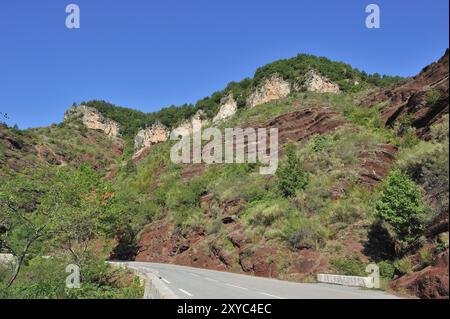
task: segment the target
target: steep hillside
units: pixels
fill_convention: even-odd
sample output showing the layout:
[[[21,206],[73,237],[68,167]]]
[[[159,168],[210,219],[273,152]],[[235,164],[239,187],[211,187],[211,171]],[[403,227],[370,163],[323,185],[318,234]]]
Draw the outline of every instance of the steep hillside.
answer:
[[[78,166],[83,163],[87,162],[93,165],[97,169],[102,169],[106,171],[113,168],[123,151],[123,141],[119,139],[113,139],[105,138],[104,132],[89,129],[78,120],[70,121],[48,127],[27,130],[21,131],[13,128],[9,128],[5,125],[0,125],[0,163],[1,167],[0,174],[12,174],[31,169],[42,168],[53,166]]]
[[[411,79],[366,74],[346,64],[308,55],[278,61],[258,69],[253,78],[231,83],[224,89],[191,105],[173,106],[154,113],[145,113],[100,101],[83,102],[70,108],[63,123],[49,127],[22,131],[0,125],[0,203],[6,211],[35,215],[37,227],[46,219],[51,231],[42,233],[27,254],[29,260],[46,253],[56,258],[70,247],[117,259],[173,263],[302,281],[314,281],[318,271],[363,276],[367,264],[375,262],[380,266],[384,288],[426,298],[448,298],[448,50],[442,58]],[[174,164],[170,159],[170,132],[178,130],[192,134],[197,124],[202,127],[279,128],[280,164],[275,175],[259,175],[259,164]],[[37,228],[22,229],[19,222],[8,224],[8,216],[0,220],[0,250],[8,252],[6,239],[20,247],[25,234],[32,233]],[[83,255],[73,254],[81,261]]]
[[[379,262],[386,287],[392,278],[398,278],[393,285],[396,289],[423,297],[448,297],[445,271],[448,269],[448,210],[443,209],[448,200],[448,117],[442,116],[448,112],[448,51],[442,59],[411,80],[390,86],[387,92],[402,92],[406,87],[411,97],[439,89],[444,93],[429,103],[417,103],[409,112],[417,115],[431,112],[435,116],[427,116],[421,121],[403,121],[396,125],[385,116],[393,106],[381,98],[373,100],[373,96],[380,96],[377,90],[332,94],[310,93],[291,93],[286,97],[251,108],[243,108],[222,127],[278,127],[282,145],[291,140],[308,176],[308,185],[289,198],[281,195],[278,188],[279,177],[261,177],[256,167],[249,165],[230,167],[222,165],[212,167],[196,164],[177,167],[166,161],[168,148],[163,147],[154,149],[147,159],[138,164],[136,176],[130,182],[156,202],[154,222],[146,226],[141,233],[136,260],[168,262],[298,280],[312,280],[317,272],[328,272],[361,275],[369,262]],[[382,201],[384,191],[397,170],[422,194],[417,200],[424,202],[423,219],[413,241],[405,241],[388,220],[380,217],[376,203]],[[440,70],[432,82],[428,81],[430,70]],[[438,230],[429,235],[428,227]],[[148,190],[144,185],[152,185]]]

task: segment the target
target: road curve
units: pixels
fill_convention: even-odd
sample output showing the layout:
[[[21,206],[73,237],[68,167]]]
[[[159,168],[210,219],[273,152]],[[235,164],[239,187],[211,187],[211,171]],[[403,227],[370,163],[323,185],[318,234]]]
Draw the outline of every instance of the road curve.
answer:
[[[380,291],[326,284],[302,283],[298,283],[267,278],[251,276],[226,272],[175,265],[144,262],[126,262],[125,264],[130,268],[139,270],[142,272],[151,272],[157,274],[167,287],[181,299],[392,299],[398,297]]]

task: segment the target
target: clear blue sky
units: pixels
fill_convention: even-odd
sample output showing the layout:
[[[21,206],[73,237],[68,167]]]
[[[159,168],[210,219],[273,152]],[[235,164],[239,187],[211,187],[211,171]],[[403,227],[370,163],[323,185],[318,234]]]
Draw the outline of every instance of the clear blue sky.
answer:
[[[277,59],[291,57],[299,53],[311,53],[346,62],[366,71],[405,76],[416,74],[422,67],[439,58],[448,46],[448,0],[367,0],[329,1],[309,0],[59,0],[16,0],[0,2],[0,111],[10,113],[9,125],[16,123],[22,128],[42,126],[61,121],[65,110],[74,102],[93,99],[104,99],[116,104],[151,112],[169,104],[192,103],[216,90],[222,89],[230,81],[252,76],[256,68]],[[81,11],[81,29],[71,31],[65,27],[65,7],[70,3],[79,4]],[[381,8],[381,29],[365,29],[365,5],[376,2]]]

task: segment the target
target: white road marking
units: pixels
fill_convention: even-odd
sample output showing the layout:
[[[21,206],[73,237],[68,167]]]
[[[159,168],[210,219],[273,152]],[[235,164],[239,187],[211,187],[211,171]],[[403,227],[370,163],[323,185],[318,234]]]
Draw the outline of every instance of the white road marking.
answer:
[[[285,298],[274,295],[262,292],[258,292],[261,294],[271,297],[279,299],[287,299]]]
[[[198,277],[202,277],[200,275],[193,273],[189,273],[190,275]]]
[[[172,283],[164,278],[160,278],[163,279],[161,280],[168,284],[170,284]]]
[[[190,293],[180,288],[179,289],[180,291],[187,295],[192,297],[193,295]]]
[[[210,281],[218,283],[219,281],[216,280],[208,277],[204,277],[205,279]]]
[[[246,290],[248,290],[248,288],[243,287],[231,284],[229,284],[227,283],[226,285],[236,288]]]

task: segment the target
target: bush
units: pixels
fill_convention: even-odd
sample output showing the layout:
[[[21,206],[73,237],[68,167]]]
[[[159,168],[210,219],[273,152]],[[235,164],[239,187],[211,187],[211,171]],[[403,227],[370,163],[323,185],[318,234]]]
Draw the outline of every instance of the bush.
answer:
[[[358,276],[366,276],[367,274],[365,271],[366,265],[356,256],[349,256],[351,257],[338,258],[331,260],[331,264],[339,274],[343,275]]]
[[[396,268],[395,267],[392,262],[386,261],[382,261],[378,263],[379,268],[381,277],[388,279],[392,279],[394,277]]]
[[[412,265],[411,261],[409,257],[404,257],[404,258],[397,260],[394,262],[394,266],[399,273],[402,274],[402,275],[411,273],[413,268]]]
[[[315,249],[324,245],[326,237],[326,233],[324,229],[320,225],[320,224],[310,219],[298,216],[289,218],[286,225],[284,229],[284,236],[288,244],[292,247],[298,249]]]
[[[375,207],[377,216],[392,226],[400,240],[410,244],[416,241],[423,231],[426,225],[426,221],[425,214],[427,210],[426,206],[422,201],[420,190],[417,185],[399,170],[392,171],[383,184],[380,199],[376,202]]]
[[[420,249],[419,252],[420,260],[423,267],[428,266],[432,264],[433,260],[433,256],[432,252],[428,249],[424,247]]]
[[[300,158],[296,155],[295,151],[295,147],[293,143],[289,143],[286,147],[286,162],[281,165],[278,169],[276,173],[278,180],[278,187],[283,196],[288,197],[295,195],[296,191],[306,188],[309,180],[308,175],[303,169],[303,163]]]
[[[320,152],[326,148],[327,148],[330,143],[331,143],[331,139],[329,136],[323,135],[317,135],[317,134],[313,136],[311,141],[312,145],[312,151],[316,153]]]
[[[441,91],[438,89],[432,89],[428,91],[427,91],[425,100],[427,106],[431,106],[435,104],[440,98],[442,95]]]
[[[406,151],[402,152],[398,161],[398,167],[402,170],[413,180],[424,188],[426,196],[431,207],[433,217],[445,212],[448,210],[449,200],[449,148],[448,137],[444,136],[448,134],[448,123],[446,132],[441,126],[436,126],[439,131],[438,135],[441,140],[438,142],[427,142],[423,141],[413,148]]]
[[[289,208],[287,203],[283,201],[268,201],[270,202],[261,201],[249,208],[247,213],[245,213],[249,215],[249,223],[253,225],[267,227],[273,224],[277,220],[283,217],[285,213]]]
[[[26,265],[16,281],[10,288],[5,288],[0,282],[0,299],[79,299],[94,298],[99,299],[122,298],[142,298],[143,290],[139,285],[139,281],[129,271],[121,269],[114,269],[103,261],[93,258],[89,259],[81,268],[81,287],[78,289],[70,289],[66,288],[66,278],[68,275],[65,271],[65,267],[71,262],[63,258],[44,259],[39,256],[31,261]]]

